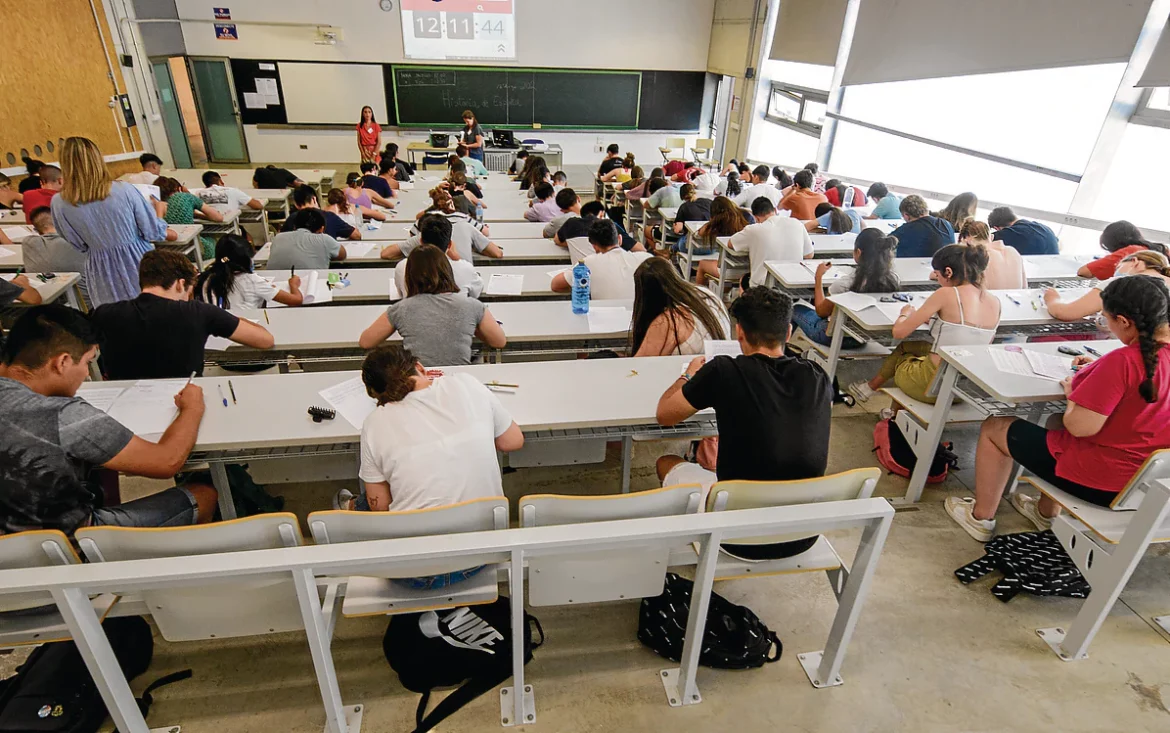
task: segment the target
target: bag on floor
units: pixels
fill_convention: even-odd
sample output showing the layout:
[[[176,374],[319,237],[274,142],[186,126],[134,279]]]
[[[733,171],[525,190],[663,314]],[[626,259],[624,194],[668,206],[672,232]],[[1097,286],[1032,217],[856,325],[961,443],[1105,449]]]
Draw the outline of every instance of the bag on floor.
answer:
[[[1091,587],[1051,530],[998,535],[985,544],[985,556],[956,570],[955,575],[963,584],[968,584],[998,569],[1004,577],[992,587],[992,594],[1003,602],[1009,601],[1022,591],[1039,596],[1058,596],[1087,599]]]
[[[392,616],[383,641],[384,654],[405,688],[422,695],[416,710],[416,733],[424,733],[482,694],[498,686],[512,676],[511,608],[508,598],[502,597],[490,604]],[[532,660],[532,650],[544,644],[544,633],[537,619],[525,612],[524,664]],[[428,716],[426,710],[432,689],[457,686]],[[533,642],[533,626],[539,635],[539,642]]]
[[[712,591],[709,605],[699,663],[708,667],[720,669],[744,669],[755,668],[780,660],[783,647],[778,637],[748,608],[734,604]],[[637,636],[642,643],[661,656],[676,662],[681,659],[694,582],[668,572],[663,593],[656,597],[644,598],[641,603]]]
[[[0,733],[96,733],[109,715],[100,693],[73,641],[46,643],[37,648],[17,670],[16,675],[0,683]],[[131,680],[147,671],[153,654],[153,633],[144,618],[133,616],[107,619],[102,626],[126,679]],[[137,701],[143,716],[147,715],[152,701],[150,693],[159,686],[192,676],[189,670],[162,678],[151,685]]]
[[[879,463],[890,473],[909,478],[916,466],[917,458],[912,448],[895,422],[891,418],[878,421],[874,429],[874,452]],[[953,451],[953,442],[940,442],[932,462],[926,483],[935,484],[943,482],[947,476],[949,469],[958,469],[958,457]]]

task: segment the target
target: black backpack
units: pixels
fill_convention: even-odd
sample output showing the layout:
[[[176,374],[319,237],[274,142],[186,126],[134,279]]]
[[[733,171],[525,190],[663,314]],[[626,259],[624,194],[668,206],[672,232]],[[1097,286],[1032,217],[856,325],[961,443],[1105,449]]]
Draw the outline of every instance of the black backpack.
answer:
[[[917,458],[912,447],[893,418],[877,421],[874,430],[874,452],[878,461],[889,473],[908,478],[912,475],[917,463]],[[949,470],[959,470],[958,457],[951,442],[940,442],[931,463],[926,483],[935,484],[943,482],[946,478]]]
[[[779,660],[783,649],[781,641],[750,609],[732,603],[712,591],[699,661],[704,666],[720,669],[741,669],[756,668]],[[663,594],[642,600],[637,635],[639,640],[659,655],[676,662],[681,659],[693,585],[692,581],[668,572]],[[774,647],[776,656],[770,656]]]
[[[490,604],[392,616],[383,640],[384,654],[405,688],[422,695],[417,708],[415,733],[424,733],[480,695],[496,687],[512,676],[511,608],[508,598],[502,597]],[[533,649],[543,645],[544,634],[537,619],[525,613],[524,663],[531,661]],[[437,688],[459,687],[441,701],[428,716],[426,711],[431,691]],[[539,635],[540,642],[533,643],[533,626]]]
[[[0,733],[96,733],[109,715],[107,709],[74,641],[47,643],[37,648],[17,670],[16,675],[0,682]],[[126,679],[131,681],[148,669],[153,653],[153,637],[149,624],[141,617],[132,616],[107,619],[102,626]],[[145,717],[152,702],[151,692],[159,687],[191,676],[190,669],[163,678],[150,685],[137,702]]]
[[[1091,589],[1088,583],[1051,530],[998,535],[985,545],[985,556],[956,570],[955,574],[962,583],[968,584],[983,577],[994,570],[1002,572],[1004,577],[992,587],[992,593],[1003,602],[1009,601],[1022,591],[1039,596],[1061,596],[1075,598],[1087,598]]]

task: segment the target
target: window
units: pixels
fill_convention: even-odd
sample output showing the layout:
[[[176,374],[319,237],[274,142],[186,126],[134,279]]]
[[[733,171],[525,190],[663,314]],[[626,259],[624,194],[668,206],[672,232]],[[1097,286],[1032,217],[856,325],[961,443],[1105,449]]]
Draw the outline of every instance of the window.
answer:
[[[1170,128],[1170,87],[1158,87],[1144,90],[1141,97],[1136,111],[1131,119],[1132,123],[1159,127]]]
[[[819,138],[827,109],[828,92],[781,82],[773,82],[765,116],[768,120],[810,136]]]

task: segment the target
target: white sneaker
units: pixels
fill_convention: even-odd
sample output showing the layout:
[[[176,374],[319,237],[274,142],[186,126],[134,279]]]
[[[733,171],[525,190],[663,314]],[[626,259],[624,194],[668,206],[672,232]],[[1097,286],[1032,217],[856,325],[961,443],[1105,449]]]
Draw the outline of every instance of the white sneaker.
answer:
[[[852,383],[848,386],[846,391],[855,397],[858,402],[866,402],[875,395],[875,391],[869,387],[868,382],[862,381]]]
[[[1052,518],[1044,516],[1040,511],[1038,507],[1039,498],[1017,491],[1010,496],[1010,503],[1018,512],[1032,523],[1038,530],[1042,531],[1050,529],[1052,525]]]
[[[979,520],[972,515],[975,502],[974,498],[968,497],[948,497],[944,503],[946,511],[971,537],[980,542],[987,542],[993,537],[996,526],[996,520]]]
[[[896,413],[894,409],[890,407],[886,407],[879,411],[879,419],[884,420],[889,420],[895,417]]]
[[[354,494],[348,489],[341,489],[335,496],[332,503],[334,510],[353,511],[356,498]]]

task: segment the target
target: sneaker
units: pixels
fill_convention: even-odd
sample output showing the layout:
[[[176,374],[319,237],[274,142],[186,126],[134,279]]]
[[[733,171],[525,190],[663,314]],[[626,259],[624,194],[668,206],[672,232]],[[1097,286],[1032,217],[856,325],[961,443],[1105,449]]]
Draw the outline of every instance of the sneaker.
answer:
[[[356,498],[354,494],[349,489],[341,489],[334,498],[332,503],[334,510],[353,511]]]
[[[1038,530],[1043,531],[1051,528],[1053,518],[1047,517],[1042,514],[1038,507],[1039,498],[1017,491],[1010,496],[1010,503],[1018,512],[1032,523]]]
[[[980,542],[988,542],[994,534],[996,526],[995,520],[979,520],[972,515],[975,502],[974,498],[968,497],[948,497],[945,501],[944,505],[947,512],[971,537]]]
[[[889,420],[895,417],[896,413],[894,409],[890,407],[886,407],[881,409],[878,414],[881,420]]]
[[[868,382],[862,381],[852,383],[848,386],[846,391],[855,397],[858,402],[866,402],[875,395],[875,391],[869,387]]]

